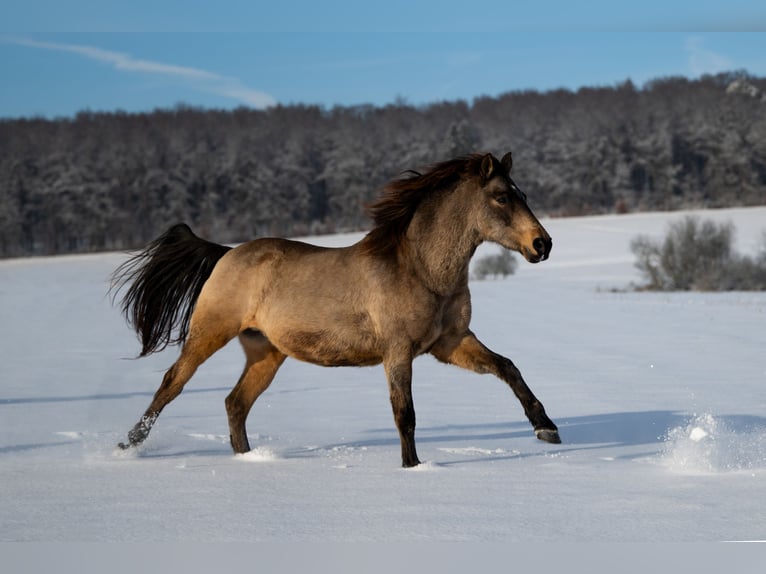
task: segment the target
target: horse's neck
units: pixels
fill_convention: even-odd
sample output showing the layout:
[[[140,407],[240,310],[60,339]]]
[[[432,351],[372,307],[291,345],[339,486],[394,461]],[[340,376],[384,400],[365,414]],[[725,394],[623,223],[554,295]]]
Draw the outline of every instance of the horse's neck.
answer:
[[[468,223],[465,210],[453,209],[438,209],[430,213],[416,213],[409,227],[407,234],[408,248],[414,271],[433,292],[446,295],[453,293],[456,288],[465,283],[468,273],[468,266],[471,258],[481,241],[476,231]]]

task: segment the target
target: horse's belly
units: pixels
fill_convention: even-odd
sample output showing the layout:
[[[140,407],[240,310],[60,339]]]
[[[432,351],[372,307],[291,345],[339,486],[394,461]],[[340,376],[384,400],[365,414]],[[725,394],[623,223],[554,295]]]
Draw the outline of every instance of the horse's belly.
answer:
[[[379,364],[382,360],[382,355],[376,348],[373,342],[361,335],[355,340],[345,339],[326,331],[292,331],[279,336],[277,341],[273,341],[282,352],[299,360],[323,366],[367,366]]]

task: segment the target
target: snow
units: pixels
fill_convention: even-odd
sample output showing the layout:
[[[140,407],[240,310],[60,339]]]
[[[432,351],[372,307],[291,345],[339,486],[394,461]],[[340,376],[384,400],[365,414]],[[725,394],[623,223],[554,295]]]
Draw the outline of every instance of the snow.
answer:
[[[679,212],[544,220],[555,241],[551,259],[536,266],[520,262],[515,276],[472,284],[475,332],[491,348],[512,358],[561,430],[562,445],[538,442],[510,390],[497,379],[465,372],[424,357],[415,360],[413,385],[418,422],[416,434],[421,467],[401,469],[399,445],[381,367],[326,369],[288,360],[247,420],[253,452],[241,456],[231,453],[223,401],[244,364],[236,342],[226,347],[201,368],[180,397],[166,408],[143,447],[125,452],[115,448],[144,411],[177,349],[135,361],[139,344],[107,296],[108,276],[126,255],[107,254],[0,261],[0,366],[0,541],[67,542],[382,542],[690,542],[766,540],[766,293],[641,293],[623,289],[639,279],[628,244],[639,232],[659,237]],[[701,216],[735,223],[740,251],[753,251],[766,227],[766,207],[701,212]],[[359,235],[317,238],[315,242],[335,245],[355,241]],[[488,244],[478,255],[499,249]]]

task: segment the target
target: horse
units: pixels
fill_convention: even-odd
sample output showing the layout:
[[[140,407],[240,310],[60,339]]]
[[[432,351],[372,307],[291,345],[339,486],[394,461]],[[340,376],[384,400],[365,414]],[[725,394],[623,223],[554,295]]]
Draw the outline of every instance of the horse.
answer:
[[[395,422],[400,438],[402,467],[420,465],[415,443],[416,418],[411,390],[413,358],[428,352],[440,361],[479,373],[490,373],[507,383],[518,398],[538,440],[560,444],[558,430],[511,360],[486,348],[470,329],[469,261],[479,245],[488,240],[519,253],[532,264],[548,259],[553,240],[529,208],[526,196],[511,179],[512,157],[509,152],[499,160],[491,154],[471,154],[432,165],[425,173],[409,170],[390,182],[367,208],[375,225],[358,243],[342,248],[326,248],[283,238],[258,238],[233,248],[201,239],[186,224],[177,224],[117,268],[112,277],[113,300],[130,284],[121,300],[122,312],[141,340],[141,357],[181,343],[180,355],[166,373],[147,410],[128,434],[128,442],[118,444],[123,450],[142,444],[165,406],[178,396],[201,363],[237,336],[246,356],[243,373],[225,400],[232,451],[242,454],[250,450],[245,422],[254,402],[268,388],[287,356],[321,366],[369,366],[383,363]]]

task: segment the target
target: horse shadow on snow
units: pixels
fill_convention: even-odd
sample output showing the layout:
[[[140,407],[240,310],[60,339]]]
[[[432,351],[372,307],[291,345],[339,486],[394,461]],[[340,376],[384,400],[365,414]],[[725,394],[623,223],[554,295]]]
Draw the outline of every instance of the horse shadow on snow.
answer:
[[[460,452],[460,445],[465,445],[467,451],[486,452],[489,456],[476,456],[468,459],[438,463],[446,465],[537,456],[581,451],[623,447],[631,451],[624,458],[637,458],[658,453],[661,444],[666,443],[670,430],[691,425],[694,416],[684,412],[665,410],[620,412],[561,418],[557,421],[562,437],[562,445],[546,445],[535,440],[525,421],[427,427],[418,427],[417,434],[418,443],[448,445]],[[359,448],[399,446],[399,439],[394,428],[381,428],[365,431],[378,437],[323,446],[314,450],[329,450],[346,447]],[[751,415],[722,415],[714,417],[732,432],[741,433],[766,432],[766,417]],[[497,441],[509,440],[529,439],[531,446],[521,453],[518,449],[506,453],[491,450],[497,448]],[[646,451],[639,454],[635,453],[635,447],[647,446]]]

